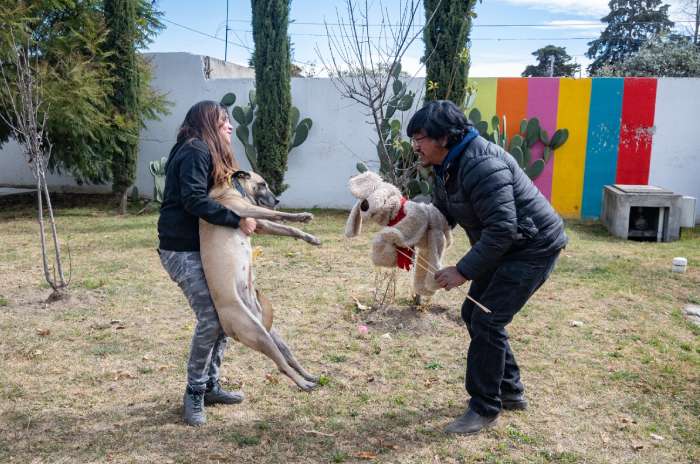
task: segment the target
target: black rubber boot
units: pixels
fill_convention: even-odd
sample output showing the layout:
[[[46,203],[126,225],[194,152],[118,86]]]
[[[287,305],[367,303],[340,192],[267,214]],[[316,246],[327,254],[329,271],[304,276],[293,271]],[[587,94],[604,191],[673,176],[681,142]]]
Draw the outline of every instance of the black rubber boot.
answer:
[[[502,404],[502,408],[506,410],[526,410],[528,406],[528,402],[525,398],[523,393],[516,394],[506,394],[502,395],[501,400]]]
[[[185,392],[183,400],[184,406],[184,411],[183,418],[186,423],[191,426],[200,426],[207,422],[204,410],[204,403],[205,389],[204,387],[198,388],[194,388],[188,385]]]
[[[207,384],[206,391],[204,395],[204,405],[223,404],[237,404],[242,402],[244,398],[243,392],[230,392],[222,389],[218,381],[214,382],[209,381]]]
[[[463,415],[448,425],[445,429],[445,433],[460,434],[468,435],[475,434],[484,429],[493,426],[497,421],[498,415],[490,417],[481,416],[469,408]]]

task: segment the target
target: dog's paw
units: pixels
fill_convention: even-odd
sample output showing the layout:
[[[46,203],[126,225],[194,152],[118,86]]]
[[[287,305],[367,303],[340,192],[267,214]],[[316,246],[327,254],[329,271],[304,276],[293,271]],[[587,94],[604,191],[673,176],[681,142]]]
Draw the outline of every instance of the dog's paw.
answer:
[[[303,213],[299,213],[295,214],[295,216],[294,220],[295,220],[302,223],[307,223],[313,220],[314,217],[312,213],[304,212]]]
[[[297,384],[298,386],[302,391],[309,392],[311,391],[319,385],[315,382],[305,380]]]

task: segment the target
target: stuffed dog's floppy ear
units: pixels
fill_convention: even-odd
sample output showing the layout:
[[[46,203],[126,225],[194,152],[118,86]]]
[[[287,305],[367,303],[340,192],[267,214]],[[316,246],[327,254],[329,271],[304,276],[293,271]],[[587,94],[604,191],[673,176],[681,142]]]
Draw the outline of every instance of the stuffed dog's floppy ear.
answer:
[[[377,174],[371,171],[367,171],[363,173],[350,178],[349,183],[348,181],[349,188],[353,196],[360,199],[364,199],[369,197],[383,182],[382,178]]]
[[[362,224],[361,209],[361,204],[367,200],[361,200],[356,202],[351,211],[345,226],[345,236],[349,238],[357,236],[361,231]]]

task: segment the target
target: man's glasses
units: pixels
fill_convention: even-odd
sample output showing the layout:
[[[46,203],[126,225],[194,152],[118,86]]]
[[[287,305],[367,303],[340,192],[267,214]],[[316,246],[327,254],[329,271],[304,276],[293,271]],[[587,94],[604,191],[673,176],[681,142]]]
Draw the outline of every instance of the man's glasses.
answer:
[[[422,136],[416,137],[411,137],[411,144],[414,145],[414,146],[419,144],[420,142],[429,137],[426,135]]]

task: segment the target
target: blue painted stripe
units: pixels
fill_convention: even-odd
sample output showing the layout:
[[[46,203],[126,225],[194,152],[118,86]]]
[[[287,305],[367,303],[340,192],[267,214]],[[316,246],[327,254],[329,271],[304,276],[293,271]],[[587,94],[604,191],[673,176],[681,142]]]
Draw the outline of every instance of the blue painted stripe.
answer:
[[[602,202],[602,193],[604,185],[615,183],[620,132],[624,83],[624,78],[593,78],[592,83],[589,117],[589,122],[582,201],[582,218],[598,218],[601,212]]]

